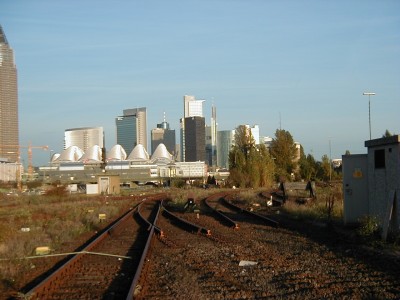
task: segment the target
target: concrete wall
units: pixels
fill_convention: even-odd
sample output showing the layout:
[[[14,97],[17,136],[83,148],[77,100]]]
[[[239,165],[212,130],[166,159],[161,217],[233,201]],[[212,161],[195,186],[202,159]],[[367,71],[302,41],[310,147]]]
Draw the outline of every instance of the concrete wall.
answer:
[[[120,180],[119,176],[115,176],[106,175],[102,176],[99,176],[98,179],[99,193],[102,194],[119,194],[120,192]]]
[[[390,216],[393,205],[395,209],[392,213],[396,214],[395,219],[399,220],[400,203],[394,204],[394,199],[396,195],[396,191],[400,190],[400,135],[366,141],[365,144],[368,148],[368,169],[369,176],[368,185],[368,189],[370,197],[369,203],[370,209],[370,214],[377,217],[381,225],[385,223]],[[399,225],[396,220],[396,224],[392,224],[399,230]]]

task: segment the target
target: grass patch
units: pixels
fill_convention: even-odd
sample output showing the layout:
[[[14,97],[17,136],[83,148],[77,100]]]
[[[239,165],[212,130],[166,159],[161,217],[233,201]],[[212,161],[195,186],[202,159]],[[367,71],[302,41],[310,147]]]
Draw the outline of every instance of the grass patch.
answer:
[[[4,284],[8,285],[12,283],[17,286],[23,281],[25,273],[29,272],[32,262],[28,260],[21,260],[21,258],[34,255],[36,247],[49,246],[55,253],[67,245],[75,245],[78,237],[83,234],[94,233],[123,212],[134,205],[132,197],[115,200],[111,197],[79,195],[52,196],[24,195],[0,203],[0,280],[3,284],[2,288],[7,288]],[[101,222],[98,214],[106,214],[108,222]],[[29,227],[29,231],[24,230]]]

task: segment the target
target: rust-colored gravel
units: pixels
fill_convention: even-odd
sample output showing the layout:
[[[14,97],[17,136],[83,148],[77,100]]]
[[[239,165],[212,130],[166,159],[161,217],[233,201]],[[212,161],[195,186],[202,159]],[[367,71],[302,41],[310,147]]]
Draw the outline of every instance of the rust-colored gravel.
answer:
[[[186,213],[181,216],[204,227],[211,228],[213,238],[184,233],[164,220],[159,224],[165,231],[169,243],[156,242],[148,264],[149,270],[140,296],[145,299],[400,299],[400,261],[398,256],[384,254],[358,245],[354,241],[339,234],[334,229],[291,221],[280,215],[271,216],[279,220],[281,224],[280,229],[252,223],[252,219],[241,222],[239,231],[226,227],[209,215]],[[240,261],[251,261],[258,264],[251,266],[239,266]]]
[[[231,217],[236,219],[240,226],[238,230],[226,227],[211,214],[209,210],[201,206],[201,213],[178,213],[181,217],[211,230],[211,237],[188,233],[172,224],[170,220],[161,215],[159,225],[165,233],[165,240],[157,239],[154,244],[145,268],[147,272],[141,283],[139,298],[146,299],[400,299],[400,256],[392,252],[380,251],[366,247],[336,228],[329,228],[291,220],[280,214],[260,212],[280,222],[280,228],[274,228],[260,224],[248,218],[231,213]],[[251,266],[239,266],[240,261],[249,261],[257,263]],[[26,278],[33,278],[28,273]],[[3,299],[10,295],[3,294]]]

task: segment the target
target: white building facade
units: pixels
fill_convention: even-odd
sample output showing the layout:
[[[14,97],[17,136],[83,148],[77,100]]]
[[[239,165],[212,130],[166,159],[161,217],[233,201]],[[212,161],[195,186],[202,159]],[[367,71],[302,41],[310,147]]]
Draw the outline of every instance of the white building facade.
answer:
[[[72,146],[77,146],[85,152],[90,148],[96,145],[103,149],[104,145],[104,134],[103,127],[86,127],[82,128],[78,128],[66,129],[64,135],[64,150]]]

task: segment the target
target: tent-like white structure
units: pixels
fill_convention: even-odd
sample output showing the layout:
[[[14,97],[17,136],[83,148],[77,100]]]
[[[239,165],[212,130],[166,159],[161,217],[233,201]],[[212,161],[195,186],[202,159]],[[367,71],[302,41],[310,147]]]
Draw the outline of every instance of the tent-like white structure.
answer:
[[[126,152],[121,145],[117,144],[118,145],[113,146],[107,155],[107,160],[126,160],[127,156]]]
[[[135,161],[148,161],[149,159],[149,155],[145,149],[143,145],[139,144],[135,146],[135,147],[129,155],[128,158],[128,160]]]
[[[102,150],[99,145],[95,145],[91,147],[84,153],[84,154],[80,160],[85,163],[97,163],[102,161]]]
[[[160,143],[157,147],[152,156],[151,155],[151,160],[153,163],[158,162],[162,162],[169,163],[173,160],[173,156],[169,153],[166,147],[163,143]]]
[[[55,160],[53,161],[62,162],[75,162],[79,161],[82,157],[84,153],[83,150],[76,146],[70,146],[61,153],[59,157]]]

